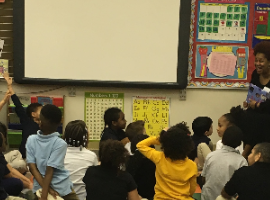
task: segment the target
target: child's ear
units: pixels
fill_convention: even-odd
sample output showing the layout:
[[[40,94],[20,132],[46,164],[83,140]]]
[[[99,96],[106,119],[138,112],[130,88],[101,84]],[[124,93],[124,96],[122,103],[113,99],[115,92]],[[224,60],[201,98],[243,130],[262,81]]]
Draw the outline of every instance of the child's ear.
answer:
[[[260,152],[256,154],[254,158],[256,163],[257,162],[261,159],[261,153]]]
[[[112,121],[112,125],[115,126],[117,126],[117,121]]]

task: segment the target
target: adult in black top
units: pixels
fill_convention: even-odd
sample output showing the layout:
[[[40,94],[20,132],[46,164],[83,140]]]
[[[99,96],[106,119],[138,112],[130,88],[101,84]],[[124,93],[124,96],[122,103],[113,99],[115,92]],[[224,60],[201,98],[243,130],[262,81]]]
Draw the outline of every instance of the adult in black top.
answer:
[[[252,152],[249,156],[248,160],[250,166],[246,167],[243,167],[236,171],[230,180],[225,186],[221,194],[225,198],[229,198],[237,194],[239,195],[238,200],[260,200],[269,199],[270,195],[270,189],[269,191],[270,185],[270,143],[262,143],[257,145],[253,148]]]
[[[100,144],[99,153],[99,157],[101,162],[101,166],[92,166],[88,168],[84,177],[83,182],[85,183],[87,195],[86,200],[105,200],[107,199],[112,200],[140,200],[137,190],[137,187],[131,175],[127,172],[123,171],[125,167],[124,167],[129,155],[127,151],[121,142],[114,140],[106,140]]]
[[[137,185],[137,189],[140,196],[149,200],[151,200],[154,198],[155,192],[154,188],[156,183],[155,172],[156,168],[155,164],[140,153],[137,149],[136,145],[141,141],[149,137],[148,135],[139,134],[134,137],[131,142],[131,151],[133,154],[129,159],[127,167],[127,171],[131,174],[135,181]]]

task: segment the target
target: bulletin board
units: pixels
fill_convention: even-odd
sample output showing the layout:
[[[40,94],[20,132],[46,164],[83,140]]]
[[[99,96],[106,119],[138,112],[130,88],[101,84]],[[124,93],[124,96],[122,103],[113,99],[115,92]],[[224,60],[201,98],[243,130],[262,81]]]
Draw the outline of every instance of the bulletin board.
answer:
[[[260,41],[270,38],[270,14],[270,4],[259,3],[264,1],[262,0],[207,0],[191,0],[191,20],[189,60],[188,79],[188,87],[224,89],[237,88],[247,88],[251,79],[251,75],[255,68],[254,63],[253,49],[254,45]]]
[[[162,130],[166,127],[169,127],[170,102],[170,99],[165,97],[142,96],[141,96],[135,96],[137,97],[133,97],[132,112],[133,118],[133,122],[140,120],[144,120],[145,124],[146,133],[151,136],[158,136]]]
[[[92,141],[96,141],[100,140],[100,136],[105,126],[104,121],[104,113],[108,108],[113,107],[117,107],[123,111],[124,107],[124,93],[110,93],[90,92],[86,92],[85,95],[85,121],[88,128],[89,134],[89,140]]]

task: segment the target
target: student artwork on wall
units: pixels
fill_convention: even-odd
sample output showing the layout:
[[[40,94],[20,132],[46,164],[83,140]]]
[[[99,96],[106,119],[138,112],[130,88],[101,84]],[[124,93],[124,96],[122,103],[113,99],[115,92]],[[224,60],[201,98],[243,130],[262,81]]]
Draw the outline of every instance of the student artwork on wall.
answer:
[[[3,78],[4,73],[7,72],[8,72],[8,60],[4,59],[0,59],[0,77]]]
[[[133,115],[133,122],[136,121],[141,120],[145,121],[145,125],[146,133],[151,136],[158,136],[160,133],[164,128],[169,126],[170,101],[170,99],[165,97],[161,97],[141,96],[135,96],[137,97],[133,97],[133,103],[132,107]]]
[[[261,3],[256,3],[255,6],[254,20],[253,25],[254,23],[253,32],[253,36],[252,47],[254,48],[255,45],[260,42],[265,40],[270,41],[270,2],[269,4]]]
[[[201,45],[197,45],[196,56],[196,61],[195,78],[216,79],[225,79],[246,80],[247,78],[248,61],[249,47],[227,46],[202,45]]]
[[[244,88],[248,88],[252,73],[255,69],[252,43],[253,31],[253,23],[255,15],[254,10],[256,5],[265,0],[248,0],[250,1],[242,0],[191,0],[190,40],[188,76],[188,87],[205,88],[231,89]],[[269,24],[265,17],[256,17],[255,19],[264,20],[257,24]],[[263,34],[267,34],[268,26],[263,28],[260,27],[259,33]],[[262,5],[266,8],[266,3]]]
[[[108,93],[90,92],[86,92],[85,95],[85,122],[88,128],[89,132],[89,140],[100,140],[100,136],[105,126],[103,118],[104,116],[104,112],[109,108],[113,107],[117,107],[123,111],[124,107],[124,94],[122,93]]]
[[[198,6],[198,12],[197,17],[198,15],[197,28],[197,41],[206,42],[216,42],[239,43],[247,43],[248,28],[249,10],[249,3],[243,4],[232,4],[222,3],[224,4],[216,3],[206,3],[203,1],[199,1]]]

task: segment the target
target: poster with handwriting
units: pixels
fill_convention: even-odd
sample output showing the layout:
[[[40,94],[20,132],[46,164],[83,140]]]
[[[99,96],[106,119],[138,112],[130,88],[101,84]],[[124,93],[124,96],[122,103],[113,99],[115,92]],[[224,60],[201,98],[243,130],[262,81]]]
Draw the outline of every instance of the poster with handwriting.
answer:
[[[103,118],[104,116],[104,112],[109,108],[113,107],[117,107],[123,111],[124,107],[124,94],[122,93],[110,93],[90,92],[86,92],[85,95],[85,122],[88,128],[89,134],[89,140],[100,140],[100,136],[105,126]]]
[[[135,96],[137,97],[133,97],[133,105],[132,109],[133,113],[133,122],[136,121],[141,120],[145,121],[145,125],[146,133],[150,136],[158,136],[162,129],[169,126],[170,103],[170,99],[165,97],[161,97],[141,96]]]

